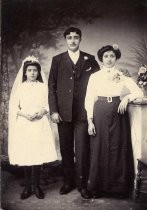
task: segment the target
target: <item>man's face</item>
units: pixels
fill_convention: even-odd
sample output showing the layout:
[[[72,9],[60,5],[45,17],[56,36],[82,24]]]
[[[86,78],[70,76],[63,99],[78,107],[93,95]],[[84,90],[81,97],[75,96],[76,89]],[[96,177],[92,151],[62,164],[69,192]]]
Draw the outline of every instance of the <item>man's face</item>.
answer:
[[[66,40],[69,51],[70,49],[72,52],[76,52],[79,48],[79,47],[81,40],[80,36],[75,32],[70,32],[70,34],[66,35]]]

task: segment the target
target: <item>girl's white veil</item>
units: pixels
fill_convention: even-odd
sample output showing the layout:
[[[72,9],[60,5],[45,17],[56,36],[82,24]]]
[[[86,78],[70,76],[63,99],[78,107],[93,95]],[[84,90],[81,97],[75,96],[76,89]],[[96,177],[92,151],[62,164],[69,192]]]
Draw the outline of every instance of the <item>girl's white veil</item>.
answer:
[[[19,88],[21,85],[23,81],[23,71],[24,63],[27,61],[31,61],[32,65],[34,63],[38,63],[40,65],[39,61],[36,57],[32,56],[27,56],[22,62],[22,64],[19,70],[15,80],[10,94],[9,105],[8,122],[8,153],[10,157],[11,153],[11,144],[13,144],[14,136],[15,130],[15,126],[17,118],[18,104],[17,91],[18,93]],[[41,69],[41,75],[43,83],[46,85],[46,90],[48,95],[48,91],[47,80],[46,80],[44,72]]]

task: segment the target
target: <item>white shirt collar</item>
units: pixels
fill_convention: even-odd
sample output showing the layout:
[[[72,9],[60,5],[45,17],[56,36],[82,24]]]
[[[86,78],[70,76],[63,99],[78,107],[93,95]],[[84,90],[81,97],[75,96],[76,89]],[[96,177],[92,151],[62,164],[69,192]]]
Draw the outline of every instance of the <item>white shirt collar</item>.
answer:
[[[80,54],[80,50],[79,49],[75,52],[72,51],[68,49],[68,53],[70,57],[70,55],[73,56],[79,56]]]
[[[73,62],[75,64],[76,64],[79,58],[80,54],[80,50],[79,49],[75,52],[72,52],[72,51],[68,49],[68,52],[69,56]]]

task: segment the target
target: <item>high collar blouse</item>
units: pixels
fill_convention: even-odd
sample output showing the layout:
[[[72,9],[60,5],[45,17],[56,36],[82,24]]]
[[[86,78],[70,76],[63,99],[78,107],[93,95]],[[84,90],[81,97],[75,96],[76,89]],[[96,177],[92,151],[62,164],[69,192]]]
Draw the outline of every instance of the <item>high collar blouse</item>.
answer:
[[[142,97],[143,95],[142,91],[140,89],[134,81],[129,77],[124,76],[121,72],[114,67],[115,68],[103,68],[99,71],[91,75],[88,83],[86,96],[85,101],[85,108],[87,112],[87,115],[88,119],[93,117],[93,107],[96,100],[98,100],[98,96],[110,97],[114,97],[119,96],[120,98],[123,94],[124,89],[127,89],[128,91],[127,98],[128,96],[129,101],[132,101],[139,97]]]

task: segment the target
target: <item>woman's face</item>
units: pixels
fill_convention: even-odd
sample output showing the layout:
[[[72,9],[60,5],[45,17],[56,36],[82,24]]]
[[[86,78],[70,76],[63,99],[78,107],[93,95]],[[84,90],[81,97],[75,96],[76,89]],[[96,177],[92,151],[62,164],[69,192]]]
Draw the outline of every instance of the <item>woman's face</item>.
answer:
[[[38,74],[38,70],[36,66],[30,65],[28,67],[27,65],[25,76],[26,74],[27,80],[28,81],[36,81]]]
[[[112,51],[106,51],[103,55],[103,65],[108,68],[112,68],[114,66],[116,62],[116,56],[114,52]]]

